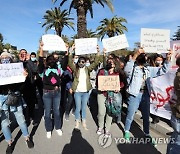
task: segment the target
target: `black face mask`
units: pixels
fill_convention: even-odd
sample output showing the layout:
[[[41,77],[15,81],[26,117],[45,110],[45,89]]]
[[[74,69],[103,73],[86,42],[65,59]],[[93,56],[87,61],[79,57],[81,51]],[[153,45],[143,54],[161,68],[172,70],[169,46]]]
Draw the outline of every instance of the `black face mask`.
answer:
[[[112,68],[112,64],[111,63],[107,63],[106,68],[108,70]]]
[[[85,66],[85,63],[78,63],[78,65],[81,69],[82,68]]]

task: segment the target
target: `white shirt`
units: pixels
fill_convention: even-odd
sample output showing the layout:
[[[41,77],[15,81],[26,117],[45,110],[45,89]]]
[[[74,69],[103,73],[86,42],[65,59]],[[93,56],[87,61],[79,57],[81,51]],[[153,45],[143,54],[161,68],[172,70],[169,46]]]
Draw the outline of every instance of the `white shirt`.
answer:
[[[80,73],[79,76],[79,82],[77,86],[76,92],[87,92],[87,85],[86,81],[87,75],[86,77],[85,67],[81,68],[79,68]]]

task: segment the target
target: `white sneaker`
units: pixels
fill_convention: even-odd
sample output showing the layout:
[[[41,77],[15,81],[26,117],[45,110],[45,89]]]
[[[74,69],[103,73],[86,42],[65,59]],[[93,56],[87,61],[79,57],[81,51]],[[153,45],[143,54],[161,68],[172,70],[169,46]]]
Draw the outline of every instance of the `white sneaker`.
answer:
[[[57,130],[56,130],[58,135],[61,136],[62,136],[62,131],[63,130],[59,129]]]
[[[46,135],[48,139],[50,139],[52,135],[50,130],[48,133],[47,131],[47,135]]]

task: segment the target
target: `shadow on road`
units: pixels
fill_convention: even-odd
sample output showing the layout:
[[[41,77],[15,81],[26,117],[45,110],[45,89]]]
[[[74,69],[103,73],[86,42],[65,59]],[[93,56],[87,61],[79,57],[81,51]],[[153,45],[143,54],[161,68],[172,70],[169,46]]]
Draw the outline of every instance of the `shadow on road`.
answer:
[[[62,154],[94,154],[94,150],[92,146],[82,137],[81,131],[78,131],[74,129],[72,133],[72,135],[70,143],[65,145],[63,149]]]

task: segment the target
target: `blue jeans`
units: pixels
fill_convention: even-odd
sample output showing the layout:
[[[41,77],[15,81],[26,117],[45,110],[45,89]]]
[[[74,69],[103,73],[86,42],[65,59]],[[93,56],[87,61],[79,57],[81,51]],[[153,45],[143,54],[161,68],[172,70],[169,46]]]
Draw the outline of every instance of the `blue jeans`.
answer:
[[[87,104],[89,97],[89,93],[87,92],[75,92],[74,95],[76,108],[75,113],[75,118],[76,120],[80,120],[80,111],[82,111],[82,119],[85,120],[86,118],[86,110]]]
[[[180,154],[180,119],[177,119],[173,114],[171,118],[171,123],[174,130],[174,131],[171,137],[171,142],[168,144],[167,149],[167,154]]]
[[[13,113],[20,128],[24,137],[28,137],[29,135],[28,128],[25,122],[25,119],[23,113],[22,108],[19,104],[19,106],[17,106],[17,110],[13,112],[11,113]],[[6,111],[2,110],[1,113],[2,111],[1,119],[1,123],[2,131],[5,137],[5,139],[8,143],[11,139],[12,141],[11,131],[9,127],[10,124],[9,119],[9,111]]]
[[[128,101],[128,109],[125,125],[125,131],[129,131],[131,126],[132,120],[133,122],[135,112],[138,110],[140,104],[141,114],[142,112],[143,124],[143,130],[145,134],[149,134],[149,123],[150,107],[150,97],[148,91],[146,91],[143,93],[140,92],[136,97],[131,95],[129,96]]]
[[[54,122],[55,128],[56,130],[61,128],[61,124],[60,111],[60,103],[61,95],[60,90],[43,90],[43,96],[44,108],[45,112],[44,110],[45,128],[47,132],[54,130],[53,129],[53,128],[51,116],[51,109],[53,112],[54,118]]]

